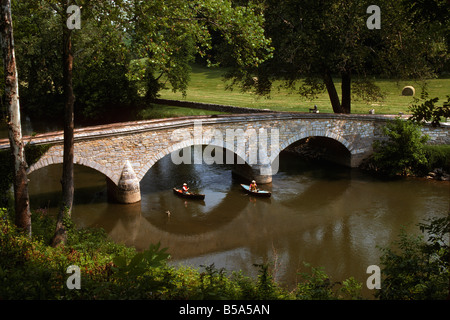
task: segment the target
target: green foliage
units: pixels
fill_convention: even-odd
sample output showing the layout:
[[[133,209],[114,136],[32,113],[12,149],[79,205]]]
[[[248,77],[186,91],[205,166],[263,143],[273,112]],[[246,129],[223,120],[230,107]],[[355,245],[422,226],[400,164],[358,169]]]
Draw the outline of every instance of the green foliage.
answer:
[[[436,106],[436,104],[439,100],[439,98],[433,98],[428,100],[424,100],[427,98],[428,94],[424,91],[421,98],[424,102],[420,104],[413,104],[410,108],[412,115],[411,120],[419,123],[425,121],[431,121],[433,127],[439,126],[442,118],[450,118],[450,96],[447,96],[447,102],[443,102],[443,106]]]
[[[225,50],[231,53],[228,57],[239,68],[249,64],[254,68],[270,56],[269,40],[265,38],[262,26],[264,20],[253,5],[236,6],[230,1],[205,1],[188,2],[181,0],[159,1],[114,1],[104,0],[94,1],[81,0],[76,3],[82,7],[82,28],[71,33],[74,54],[73,85],[75,97],[75,115],[77,119],[114,121],[113,115],[119,114],[121,121],[133,111],[157,96],[158,92],[169,83],[173,90],[185,93],[189,79],[190,65],[198,54],[210,60],[212,44],[211,33],[215,32],[223,39]],[[64,104],[62,62],[62,31],[66,26],[65,15],[58,14],[63,2],[54,0],[36,1],[35,0],[13,1],[13,15],[15,31],[16,54],[20,72],[21,105],[29,116],[42,118],[61,117]],[[224,62],[223,58],[215,57],[216,62]]]
[[[428,237],[425,242],[424,236],[410,236],[402,229],[398,242],[396,241],[389,246],[381,249],[383,254],[381,258],[382,268],[382,288],[376,292],[376,297],[381,299],[396,300],[431,300],[446,299],[449,294],[449,277],[450,273],[448,236],[450,233],[450,216],[442,218],[435,218],[431,219],[426,223],[420,223],[420,228]]]
[[[281,289],[274,280],[268,264],[256,264],[255,266],[260,268],[259,273],[256,285],[256,289],[257,299],[268,300],[274,299],[278,299],[284,295],[283,291]]]
[[[396,79],[429,78],[434,74],[443,70],[443,65],[449,61],[448,40],[448,25],[445,18],[434,19],[428,14],[421,15],[414,4],[414,16],[411,11],[411,1],[399,1],[381,0],[376,3],[381,9],[382,28],[378,30],[369,30],[366,25],[366,20],[370,17],[365,12],[371,3],[366,1],[346,1],[338,0],[322,1],[306,0],[302,1],[292,0],[282,1],[266,0],[264,13],[266,21],[265,26],[266,34],[271,38],[274,49],[273,59],[268,60],[258,69],[257,93],[270,94],[272,84],[277,80],[282,79],[288,80],[288,84],[294,91],[298,88],[295,84],[306,77],[305,83],[300,86],[299,93],[308,98],[324,91],[326,83],[334,111],[344,109],[351,109],[343,103],[357,97],[367,101],[380,101],[384,95],[371,79],[374,75]],[[358,79],[340,98],[333,94],[334,88],[333,80],[324,78],[325,73],[337,78],[349,80]],[[434,13],[440,16],[442,12],[448,12],[442,0],[435,0],[441,3]],[[318,80],[323,84],[318,86]]]
[[[200,273],[199,281],[200,283],[197,296],[194,298],[198,299],[219,300],[224,300],[232,298],[229,296],[230,292],[228,282],[226,276],[226,272],[224,268],[217,269],[214,264],[207,266],[201,266],[206,270]]]
[[[440,168],[450,173],[450,145],[425,145],[424,148],[425,155],[427,159],[427,163],[421,171],[425,174],[433,170],[433,169]]]
[[[384,175],[391,176],[412,174],[417,170],[419,166],[427,164],[427,160],[425,156],[424,145],[428,138],[421,133],[419,126],[410,121],[405,121],[400,118],[396,118],[395,120],[388,122],[388,124],[382,128],[384,134],[388,140],[375,141],[373,145],[374,149],[374,153],[370,161],[375,170]]]
[[[357,282],[353,277],[345,280],[343,283],[337,282],[332,282],[327,274],[325,273],[323,268],[311,267],[309,264],[305,263],[305,267],[311,268],[311,273],[304,272],[300,273],[303,281],[298,284],[296,291],[296,297],[301,300],[320,300],[349,299],[362,299],[361,290],[362,284]]]
[[[126,256],[115,256],[113,259],[114,264],[116,267],[116,276],[122,278],[128,277],[137,278],[144,275],[149,268],[155,268],[163,266],[166,260],[170,256],[164,251],[168,250],[165,248],[160,250],[160,243],[154,245],[150,245],[149,249],[138,253],[132,257],[129,262]]]
[[[19,73],[19,88],[21,109],[29,115],[34,117],[55,118],[61,116],[64,104],[62,93],[62,57],[61,48],[62,34],[58,16],[54,12],[47,1],[12,1],[12,12],[14,27],[14,34],[16,57]]]

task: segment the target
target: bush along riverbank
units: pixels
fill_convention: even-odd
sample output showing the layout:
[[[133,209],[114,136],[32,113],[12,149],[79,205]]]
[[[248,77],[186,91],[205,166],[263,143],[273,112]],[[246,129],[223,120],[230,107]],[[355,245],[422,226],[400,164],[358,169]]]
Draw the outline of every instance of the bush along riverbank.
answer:
[[[425,168],[421,170],[421,173],[426,172],[425,176],[427,179],[431,179],[443,181],[450,181],[450,145],[438,145],[436,146],[426,146],[424,147],[427,160],[428,164]]]
[[[444,181],[450,181],[450,145],[425,145],[429,137],[422,135],[419,125],[409,120],[405,121],[398,118],[388,123],[383,129],[386,139],[382,141],[375,141],[373,145],[374,152],[373,155],[364,161],[360,168],[368,172],[384,177],[391,178],[400,176],[423,177]]]

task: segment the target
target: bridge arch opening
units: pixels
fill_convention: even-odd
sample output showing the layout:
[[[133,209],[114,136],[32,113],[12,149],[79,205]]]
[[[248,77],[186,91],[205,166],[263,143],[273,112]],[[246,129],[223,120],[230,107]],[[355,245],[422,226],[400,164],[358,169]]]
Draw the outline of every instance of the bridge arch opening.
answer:
[[[321,136],[308,136],[294,142],[283,149],[282,151],[292,153],[298,155],[306,160],[339,164],[346,167],[351,167],[352,154],[345,145],[341,142],[332,138]]]
[[[62,188],[61,190],[62,163],[54,163],[34,170],[28,174],[29,183],[28,187],[30,195],[30,203],[33,209],[45,209],[49,210],[50,214],[57,214],[61,200]],[[74,203],[80,205],[105,202],[107,198],[105,176],[102,172],[84,165],[74,164],[74,185],[75,189],[74,198]]]
[[[161,152],[157,158],[148,160],[148,163],[141,172],[138,173],[138,177],[141,181],[156,163],[165,158],[169,158],[170,162],[175,166],[182,165],[187,165],[195,167],[195,165],[214,165],[227,166],[231,171],[234,177],[240,176],[245,178],[248,180],[254,179],[257,174],[250,164],[244,160],[245,156],[240,153],[243,151],[235,151],[225,147],[223,145],[211,143],[201,143],[197,144],[193,143],[184,146],[172,148],[168,148],[165,152]],[[167,164],[161,166],[167,166]]]
[[[195,152],[204,152],[207,147],[206,145],[192,145],[183,151],[188,153],[192,160],[187,163],[173,163],[170,152],[154,163],[142,178],[140,182],[140,187],[142,195],[141,204],[142,208],[150,209],[151,212],[159,212],[161,213],[144,215],[147,220],[158,229],[172,233],[190,235],[210,232],[230,222],[237,217],[246,203],[247,198],[242,198],[241,201],[230,201],[231,191],[239,187],[233,180],[233,164],[221,163],[210,163],[208,158],[200,163],[193,163]],[[172,188],[181,187],[183,183],[187,183],[192,192],[206,194],[205,200],[192,200],[179,197],[173,194]],[[211,152],[215,158],[226,157],[225,150],[217,153]],[[176,150],[182,156],[183,150]]]
[[[40,169],[53,165],[63,165],[63,157],[55,157],[50,154],[50,152],[47,152],[35,163],[28,168],[27,173],[28,175]],[[95,162],[86,160],[82,158],[75,156],[74,159],[74,166],[79,166],[89,168],[98,172],[102,174],[109,179],[114,180],[115,178],[112,172],[108,171],[106,167],[99,164]]]

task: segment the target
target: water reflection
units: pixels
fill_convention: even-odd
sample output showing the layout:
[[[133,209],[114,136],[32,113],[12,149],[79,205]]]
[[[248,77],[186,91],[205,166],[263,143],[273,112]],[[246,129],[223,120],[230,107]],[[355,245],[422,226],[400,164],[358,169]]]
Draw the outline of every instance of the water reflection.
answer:
[[[258,271],[252,264],[270,261],[276,261],[276,278],[287,284],[295,284],[298,270],[304,271],[303,261],[309,262],[314,266],[323,266],[332,279],[341,280],[353,276],[359,281],[365,283],[367,266],[379,263],[380,252],[376,246],[383,246],[395,239],[403,225],[409,230],[417,231],[414,225],[428,217],[446,215],[449,207],[450,184],[446,182],[424,181],[409,179],[385,182],[374,179],[363,174],[357,170],[302,162],[289,154],[282,154],[280,161],[280,170],[268,187],[273,193],[270,200],[251,197],[242,191],[237,180],[232,177],[231,167],[223,165],[173,165],[169,156],[161,160],[151,169],[141,182],[142,202],[132,205],[111,204],[107,202],[105,177],[89,168],[76,166],[75,183],[76,189],[73,219],[78,226],[103,226],[113,240],[143,249],[159,241],[164,247],[168,247],[174,264],[204,265],[214,263],[229,270],[241,270],[249,275],[256,275]],[[55,213],[59,202],[61,167],[56,165],[39,170],[30,175],[31,202],[33,207],[48,207],[50,211]],[[172,194],[172,187],[181,185],[185,181],[192,187],[206,194],[205,202],[192,201],[180,198]]]

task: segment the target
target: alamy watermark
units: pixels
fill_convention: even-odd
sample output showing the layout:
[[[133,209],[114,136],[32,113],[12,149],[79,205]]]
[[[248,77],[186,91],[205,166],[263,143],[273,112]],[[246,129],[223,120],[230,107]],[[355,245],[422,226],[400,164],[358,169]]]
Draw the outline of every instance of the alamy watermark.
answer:
[[[366,24],[367,28],[371,30],[376,29],[381,29],[381,10],[379,6],[375,5],[371,5],[367,8],[366,13],[371,13],[371,16],[367,19]]]
[[[81,8],[77,5],[70,5],[67,9],[66,13],[70,15],[66,22],[67,28],[71,30],[76,29],[81,29]],[[381,29],[381,10],[379,6],[375,5],[371,5],[367,8],[366,13],[371,15],[366,21],[367,28],[371,30],[376,29]]]
[[[66,13],[71,15],[68,18],[66,22],[67,28],[71,30],[76,29],[81,29],[81,9],[79,6],[75,5],[70,5],[67,9]]]
[[[172,132],[171,139],[174,142],[179,142],[182,148],[171,152],[171,158],[173,163],[177,165],[182,164],[200,164],[204,163],[209,164],[247,164],[251,166],[259,166],[261,174],[267,174],[269,165],[271,174],[277,174],[279,161],[277,156],[280,149],[279,138],[279,130],[271,127],[270,131],[264,128],[255,129],[251,127],[245,130],[227,128],[224,132],[218,129],[204,129],[201,121],[194,121],[193,132],[187,128],[176,129]],[[191,145],[194,149],[194,153],[192,156]],[[204,149],[202,145],[207,145]],[[235,160],[235,153],[237,156]]]
[[[367,288],[371,290],[376,289],[381,289],[381,271],[379,266],[375,265],[371,265],[367,267],[366,273],[371,274],[368,278],[366,282]],[[75,289],[80,290],[81,288],[81,277],[80,268],[75,265],[71,265],[66,269],[66,273],[71,274],[68,278],[66,282],[67,288],[71,290]]]
[[[75,265],[71,265],[66,269],[66,273],[71,274],[73,274],[67,278],[66,284],[67,288],[71,290],[76,289],[78,290],[81,289],[81,276],[80,269],[79,267]]]
[[[367,274],[371,274],[368,278],[366,282],[366,284],[367,288],[371,290],[376,289],[381,289],[381,270],[379,266],[375,265],[371,265],[367,267],[366,272]]]

